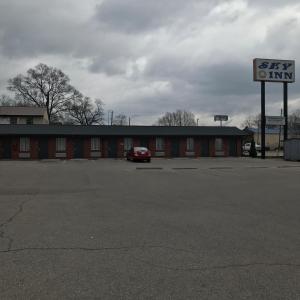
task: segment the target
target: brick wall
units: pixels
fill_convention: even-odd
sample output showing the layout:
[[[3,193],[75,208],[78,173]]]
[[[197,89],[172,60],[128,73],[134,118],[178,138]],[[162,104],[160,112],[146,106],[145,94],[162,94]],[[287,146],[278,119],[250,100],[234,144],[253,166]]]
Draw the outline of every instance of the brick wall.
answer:
[[[181,138],[179,139],[180,151],[180,157],[185,157],[186,155],[185,156],[186,152],[186,138]]]
[[[38,139],[35,137],[30,137],[30,158],[33,159],[38,159],[39,157],[39,148]]]
[[[12,140],[12,159],[19,159],[19,137],[13,137]]]
[[[209,141],[209,156],[211,157],[215,157],[215,138],[210,138]]]
[[[237,138],[237,155],[238,157],[242,156],[242,139],[241,138]]]
[[[224,156],[229,156],[229,141],[227,137],[224,137],[223,140]]]
[[[49,137],[48,144],[48,155],[50,159],[56,158],[56,138],[54,137]]]
[[[165,157],[171,157],[171,139],[168,137],[162,137],[164,138],[165,148]]]
[[[124,157],[124,138],[122,137],[118,137],[117,140],[117,157],[120,158]]]
[[[201,147],[200,138],[195,138],[194,141],[194,145],[195,149],[194,147],[195,153],[195,157],[200,157],[201,155]]]
[[[85,139],[84,137],[84,158],[88,158],[86,159],[92,158],[90,157],[91,149],[91,139],[90,137],[86,137]]]
[[[39,159],[39,141],[38,137],[32,136],[30,139],[30,159]],[[19,146],[20,137],[16,136],[11,138],[11,153],[12,159],[19,159]],[[56,137],[52,136],[48,136],[48,158],[56,158]],[[72,137],[66,137],[66,159],[70,159],[74,157],[74,142]],[[91,138],[86,136],[83,140],[83,144],[84,148],[83,157],[88,159],[91,158]],[[194,147],[195,157],[201,157],[201,149],[204,144],[201,137],[194,137]],[[124,157],[124,137],[117,137],[117,157],[122,158]],[[172,151],[172,141],[171,137],[164,137],[165,147],[165,157],[171,157]],[[187,149],[186,137],[180,137],[179,142],[180,157],[185,157]],[[108,138],[101,138],[101,153],[102,157],[108,157]],[[154,157],[155,156],[156,148],[156,137],[147,137],[149,144],[149,149]],[[211,137],[208,139],[209,143],[209,156],[214,157],[215,155],[215,137]],[[223,137],[224,156],[229,156],[229,142],[233,137]],[[234,137],[236,139],[237,153],[237,157],[242,155],[241,147],[242,139],[239,137]],[[143,137],[133,137],[133,146],[139,146]]]

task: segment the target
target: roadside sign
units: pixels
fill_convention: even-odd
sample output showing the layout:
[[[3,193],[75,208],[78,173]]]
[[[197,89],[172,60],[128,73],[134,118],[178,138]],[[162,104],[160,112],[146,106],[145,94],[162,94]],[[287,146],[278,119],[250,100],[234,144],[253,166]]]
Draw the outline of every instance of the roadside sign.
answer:
[[[281,116],[266,116],[266,125],[280,126],[284,126],[285,124],[285,117]]]
[[[214,121],[228,121],[228,115],[215,115],[214,117]]]
[[[267,59],[255,58],[253,61],[253,75],[254,81],[258,81],[279,82],[286,82],[288,83],[295,82],[295,60],[285,60]]]

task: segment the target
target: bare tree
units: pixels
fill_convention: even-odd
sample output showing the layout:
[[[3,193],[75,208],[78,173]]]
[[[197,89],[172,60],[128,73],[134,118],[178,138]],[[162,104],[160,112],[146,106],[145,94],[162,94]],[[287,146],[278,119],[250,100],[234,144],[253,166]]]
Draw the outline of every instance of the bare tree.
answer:
[[[289,126],[289,134],[294,137],[299,137],[300,135],[300,109],[299,109],[295,111],[290,115],[289,116],[288,124]]]
[[[79,92],[75,88],[70,85],[69,77],[60,70],[43,64],[39,64],[33,69],[29,69],[26,75],[19,75],[9,80],[8,90],[14,92],[16,97],[21,103],[41,107],[46,107],[49,120],[52,122],[57,119],[64,109],[67,101],[71,100],[78,96]]]
[[[175,112],[169,112],[165,113],[165,115],[158,119],[157,124],[160,126],[194,126],[196,125],[195,116],[192,112],[190,112],[183,110],[178,110]]]
[[[103,102],[98,99],[93,103],[89,97],[84,97],[81,95],[77,95],[77,97],[71,100],[66,103],[66,110],[67,114],[66,119],[66,123],[71,124],[89,125],[93,125],[97,124],[102,125],[104,122],[104,115]]]
[[[16,102],[15,99],[14,99],[7,95],[3,94],[0,97],[0,105],[3,106],[15,106]]]
[[[17,99],[5,94],[1,94],[3,95],[0,95],[0,106],[33,106],[31,105],[23,102]]]
[[[113,120],[113,125],[115,125],[124,126],[128,124],[127,116],[123,114],[119,114],[115,116]]]
[[[261,115],[259,114],[255,115],[249,115],[245,121],[241,124],[241,127],[256,128],[258,128],[259,125],[261,120]]]

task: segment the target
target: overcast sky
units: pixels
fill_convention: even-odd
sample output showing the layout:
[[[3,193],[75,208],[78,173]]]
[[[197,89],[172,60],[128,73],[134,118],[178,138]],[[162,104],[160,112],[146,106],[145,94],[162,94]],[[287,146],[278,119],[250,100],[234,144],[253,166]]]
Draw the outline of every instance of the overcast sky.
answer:
[[[0,0],[0,93],[6,93],[7,80],[21,73],[41,62],[59,68],[69,76],[73,85],[84,94],[93,98],[100,98],[104,101],[106,110],[113,109],[115,114],[122,113],[131,116],[134,124],[151,124],[166,111],[185,109],[193,112],[199,119],[200,125],[214,125],[213,114],[229,114],[232,125],[239,125],[247,115],[258,113],[260,109],[260,84],[252,81],[252,59],[256,57],[287,59],[294,59],[300,62],[300,5],[298,0],[222,0],[89,0]],[[282,85],[278,84],[267,84],[267,115],[278,115],[282,106]],[[296,73],[296,83],[289,85],[289,111],[300,109],[300,89]]]

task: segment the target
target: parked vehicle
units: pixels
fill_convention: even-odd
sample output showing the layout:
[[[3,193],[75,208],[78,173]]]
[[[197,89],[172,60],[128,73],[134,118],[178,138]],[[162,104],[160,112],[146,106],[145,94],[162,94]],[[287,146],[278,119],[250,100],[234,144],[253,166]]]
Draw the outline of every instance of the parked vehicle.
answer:
[[[151,154],[150,150],[145,147],[132,147],[127,153],[126,158],[127,156],[127,160],[138,161],[145,161],[150,162],[151,160]]]
[[[251,143],[245,143],[243,147],[243,151],[246,152],[250,152],[251,147]],[[260,153],[261,149],[261,145],[257,144],[255,144],[256,151],[259,151]]]

